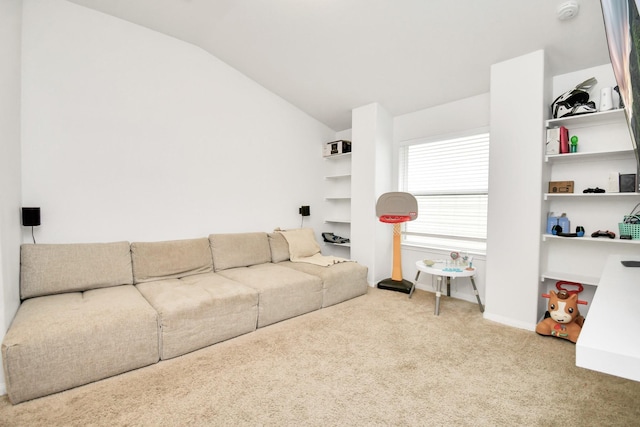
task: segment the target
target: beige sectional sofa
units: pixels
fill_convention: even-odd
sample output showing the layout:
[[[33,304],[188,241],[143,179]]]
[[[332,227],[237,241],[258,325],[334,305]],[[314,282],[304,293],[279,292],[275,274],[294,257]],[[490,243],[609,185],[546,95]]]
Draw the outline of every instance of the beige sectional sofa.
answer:
[[[22,303],[2,343],[2,358],[9,400],[14,404],[85,384],[174,357],[253,331],[259,328],[367,293],[367,268],[354,262],[339,263],[327,267],[290,261],[288,243],[281,233],[250,233],[213,234],[206,238],[157,242],[128,242],[77,244],[24,244],[21,249],[21,273],[20,286]]]

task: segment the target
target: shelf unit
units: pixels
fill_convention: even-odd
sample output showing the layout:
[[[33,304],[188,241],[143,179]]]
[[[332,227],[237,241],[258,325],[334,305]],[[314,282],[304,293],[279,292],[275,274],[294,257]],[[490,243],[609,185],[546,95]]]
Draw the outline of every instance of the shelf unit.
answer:
[[[544,193],[543,196],[544,200],[555,199],[560,199],[567,198],[565,199],[578,198],[593,198],[597,199],[599,198],[603,199],[612,198],[638,198],[640,195],[639,193],[627,192],[629,193],[562,193]]]
[[[543,175],[546,179],[545,189],[549,181],[574,181],[574,193],[542,193],[543,204],[542,223],[546,229],[546,218],[549,212],[557,214],[565,213],[571,222],[571,232],[575,231],[576,226],[584,226],[585,232],[584,237],[566,237],[542,233],[540,272],[541,291],[553,288],[552,281],[572,281],[587,285],[580,299],[587,299],[594,294],[607,258],[611,253],[628,254],[640,254],[640,240],[619,240],[618,223],[640,200],[640,193],[607,192],[603,193],[583,193],[584,189],[598,187],[609,191],[608,181],[610,173],[636,173],[636,161],[623,109],[606,111],[545,121],[546,129],[565,126],[571,135],[578,135],[578,153],[544,155]],[[615,239],[603,237],[591,238],[591,233],[598,230],[610,230],[617,234]],[[546,298],[539,303],[546,305]]]
[[[326,211],[326,216],[324,221],[327,227],[322,232],[332,232],[337,235],[343,237],[350,238],[351,188],[351,153],[345,153],[325,157],[325,190],[324,188]],[[324,242],[329,251],[334,253],[338,256],[348,256],[350,247],[350,243],[339,244],[335,243]]]
[[[570,239],[572,243],[581,244],[599,244],[622,245],[640,245],[640,240],[626,240],[617,238],[613,239],[606,237],[602,237],[593,238],[586,234],[582,237],[574,237],[568,238],[566,237],[548,234],[543,234],[543,241],[551,240],[556,239],[562,241],[566,241]]]
[[[546,121],[546,129],[550,128],[564,126],[574,129],[585,127],[592,127],[594,126],[624,122],[625,118],[625,114],[623,109],[615,109],[606,111],[565,117],[554,119],[550,119]]]
[[[631,149],[617,149],[619,150],[604,151],[584,152],[547,155],[545,157],[545,162],[549,163],[550,162],[556,163],[565,162],[570,162],[582,160],[595,159],[603,160],[621,158],[627,158],[634,155],[634,151]]]

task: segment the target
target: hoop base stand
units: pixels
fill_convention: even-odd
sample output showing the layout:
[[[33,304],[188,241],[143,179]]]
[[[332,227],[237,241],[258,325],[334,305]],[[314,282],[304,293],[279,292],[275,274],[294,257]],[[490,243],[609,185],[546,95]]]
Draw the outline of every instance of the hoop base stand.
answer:
[[[411,292],[413,287],[413,283],[405,279],[398,281],[389,278],[381,281],[376,285],[380,289],[396,291],[408,294],[412,293]]]

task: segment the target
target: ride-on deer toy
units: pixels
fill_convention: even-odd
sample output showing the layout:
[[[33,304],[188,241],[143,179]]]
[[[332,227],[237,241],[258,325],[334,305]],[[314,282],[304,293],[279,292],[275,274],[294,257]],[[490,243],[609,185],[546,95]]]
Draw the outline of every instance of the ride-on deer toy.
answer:
[[[558,337],[576,343],[582,328],[585,319],[580,313],[578,309],[578,304],[586,304],[586,301],[578,300],[578,292],[574,291],[570,292],[560,287],[560,283],[558,283],[559,292],[550,291],[550,294],[543,294],[543,297],[549,298],[548,306],[548,310],[543,320],[537,324],[535,331],[541,335]]]

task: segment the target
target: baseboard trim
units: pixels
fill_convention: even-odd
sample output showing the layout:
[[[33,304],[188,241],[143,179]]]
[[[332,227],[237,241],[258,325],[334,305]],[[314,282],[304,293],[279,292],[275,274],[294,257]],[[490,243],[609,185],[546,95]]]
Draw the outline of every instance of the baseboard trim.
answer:
[[[483,317],[488,320],[489,320],[509,326],[517,328],[526,330],[535,331],[536,324],[525,322],[517,321],[513,319],[498,315],[490,313],[485,311]]]

